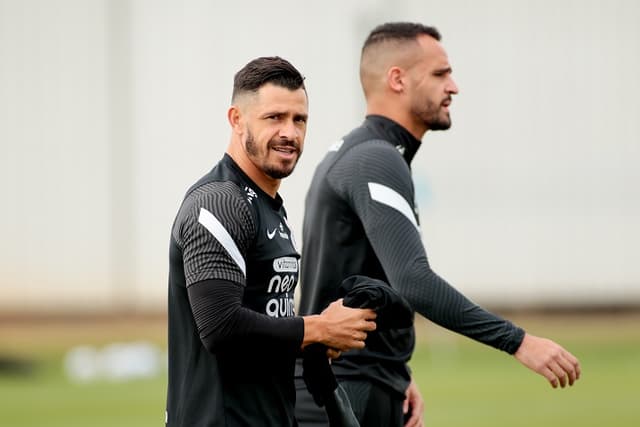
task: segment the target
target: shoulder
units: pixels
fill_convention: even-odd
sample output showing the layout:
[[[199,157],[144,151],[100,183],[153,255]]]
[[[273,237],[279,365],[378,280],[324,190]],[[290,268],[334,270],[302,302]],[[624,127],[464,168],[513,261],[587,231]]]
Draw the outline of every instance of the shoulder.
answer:
[[[226,212],[241,215],[249,213],[250,202],[248,202],[247,195],[235,182],[229,181],[211,181],[198,186],[191,190],[187,195],[183,203],[183,210],[186,211],[205,209],[211,212],[221,213]]]
[[[175,237],[188,235],[188,229],[194,225],[212,222],[219,223],[226,229],[252,232],[255,228],[255,220],[247,194],[233,181],[209,181],[193,187],[187,194],[179,211],[174,226],[174,233]]]
[[[406,164],[403,157],[395,147],[393,143],[389,141],[381,139],[367,139],[367,140],[350,144],[346,144],[345,151],[341,158],[349,162],[360,161],[373,162],[385,164],[390,162],[396,164]]]
[[[394,145],[388,141],[379,139],[369,139],[351,144],[347,141],[340,149],[344,151],[336,161],[333,167],[332,173],[333,179],[342,181],[346,185],[356,186],[358,182],[365,184],[372,182],[396,182],[403,187],[411,181],[411,172],[409,166]]]

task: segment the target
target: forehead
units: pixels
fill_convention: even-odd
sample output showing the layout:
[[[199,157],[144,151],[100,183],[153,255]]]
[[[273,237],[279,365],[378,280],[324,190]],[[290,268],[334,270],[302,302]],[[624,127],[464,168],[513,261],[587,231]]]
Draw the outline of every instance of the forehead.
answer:
[[[441,43],[428,35],[422,35],[417,38],[420,53],[418,62],[423,66],[426,66],[430,68],[446,68],[450,67],[449,61],[447,53]]]
[[[292,90],[271,83],[267,83],[258,89],[257,94],[252,98],[251,106],[259,112],[269,111],[274,112],[291,112],[297,114],[307,114],[308,106],[307,94],[303,88]]]

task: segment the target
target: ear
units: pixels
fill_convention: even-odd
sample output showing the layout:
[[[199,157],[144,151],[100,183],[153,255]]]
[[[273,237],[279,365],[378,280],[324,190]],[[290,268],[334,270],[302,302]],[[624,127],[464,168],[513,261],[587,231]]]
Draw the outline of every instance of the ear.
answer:
[[[390,68],[387,72],[387,84],[390,89],[394,92],[400,93],[405,90],[405,81],[406,75],[404,70],[396,66]]]
[[[232,105],[227,112],[227,116],[228,120],[233,132],[237,134],[241,134],[243,126],[242,125],[242,113],[238,106]]]

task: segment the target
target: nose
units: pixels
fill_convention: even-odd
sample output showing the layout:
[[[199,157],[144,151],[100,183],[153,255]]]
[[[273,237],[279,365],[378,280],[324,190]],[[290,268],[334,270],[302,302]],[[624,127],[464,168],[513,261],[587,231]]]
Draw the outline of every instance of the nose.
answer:
[[[298,141],[299,137],[297,128],[293,120],[285,120],[280,128],[279,133],[280,138],[293,141]]]
[[[448,85],[447,83],[446,90],[448,94],[458,94],[459,90],[457,85],[453,78],[449,78]]]

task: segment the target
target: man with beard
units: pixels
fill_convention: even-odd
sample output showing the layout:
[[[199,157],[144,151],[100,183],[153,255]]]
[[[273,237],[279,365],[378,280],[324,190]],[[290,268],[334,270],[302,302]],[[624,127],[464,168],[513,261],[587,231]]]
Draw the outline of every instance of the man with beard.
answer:
[[[295,426],[294,409],[295,394],[293,375],[295,359],[302,348],[312,343],[321,343],[330,348],[329,355],[334,357],[341,351],[362,348],[368,332],[375,329],[375,313],[370,310],[346,308],[337,300],[319,315],[295,317],[293,295],[298,279],[299,257],[278,189],[281,180],[292,172],[302,151],[308,114],[308,103],[302,75],[288,62],[275,56],[252,60],[235,75],[232,105],[227,112],[231,130],[231,140],[226,153],[214,168],[188,190],[172,228],[170,248],[169,295],[169,373],[166,421],[167,426]]]
[[[552,341],[525,333],[522,329],[476,305],[442,279],[431,269],[420,234],[410,164],[427,130],[447,130],[451,124],[449,109],[453,96],[458,93],[446,52],[440,43],[440,34],[435,28],[413,23],[387,23],[374,29],[365,41],[361,54],[360,77],[367,104],[367,115],[363,123],[331,148],[316,170],[306,200],[304,222],[300,314],[317,314],[337,298],[339,286],[344,279],[353,275],[364,275],[386,282],[401,294],[415,311],[441,326],[513,355],[526,366],[547,378],[553,387],[571,385],[581,376],[579,362],[574,356]],[[412,328],[386,331],[379,330],[368,336],[366,349],[349,352],[332,362],[333,371],[349,397],[353,409],[362,426],[418,426],[423,424],[423,401],[406,365],[414,348],[414,332]],[[301,426],[327,426],[322,413],[314,404],[298,377],[296,414]]]

